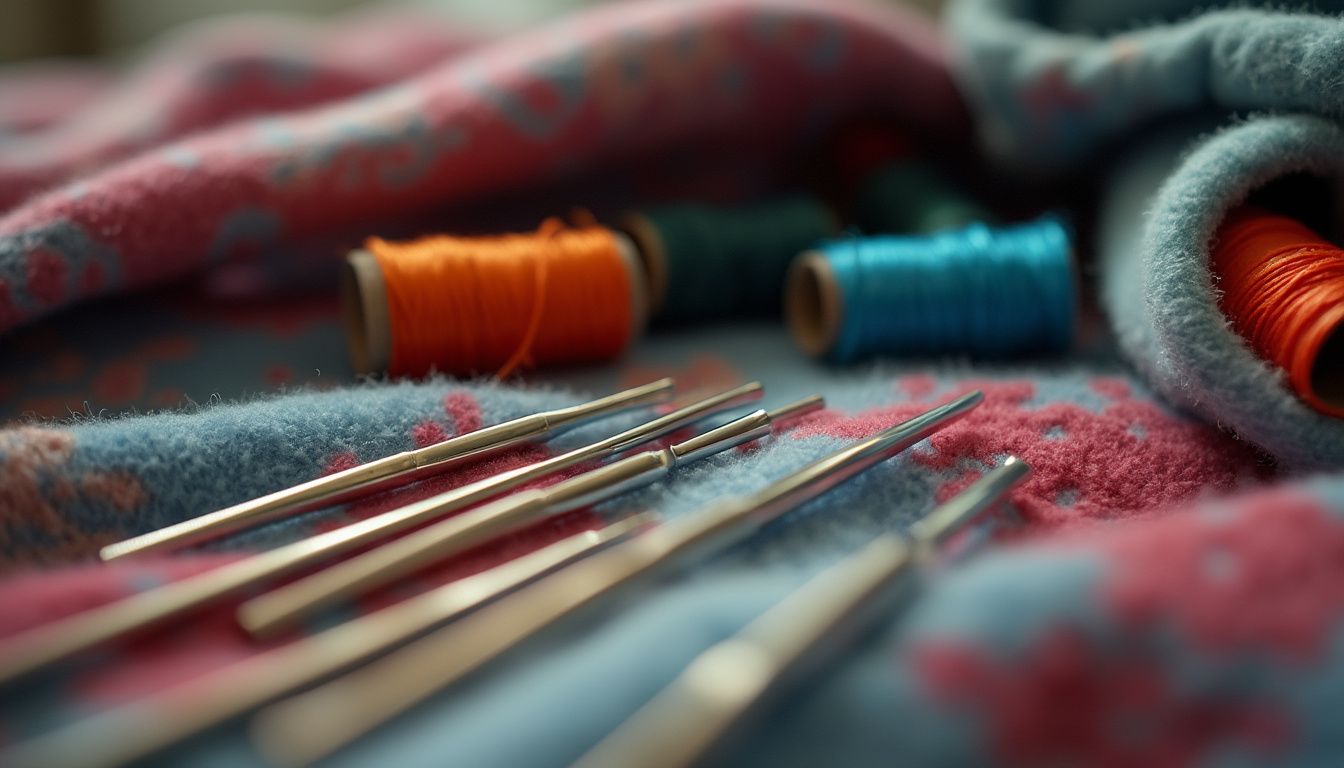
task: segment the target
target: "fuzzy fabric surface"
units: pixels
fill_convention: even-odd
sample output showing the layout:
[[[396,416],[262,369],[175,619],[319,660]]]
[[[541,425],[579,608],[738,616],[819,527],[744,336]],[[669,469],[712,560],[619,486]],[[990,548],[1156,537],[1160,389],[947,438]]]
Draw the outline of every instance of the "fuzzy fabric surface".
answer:
[[[334,104],[232,123],[160,146],[12,208],[0,221],[0,331],[75,302],[168,280],[234,257],[293,262],[305,247],[331,258],[334,234],[360,233],[476,198],[635,155],[647,157],[707,135],[721,142],[752,140],[756,152],[783,154],[810,125],[817,130],[847,112],[883,108],[920,133],[956,132],[964,116],[933,35],[914,31],[906,12],[796,0],[769,2],[652,3],[599,9],[561,27],[523,34],[456,56],[421,74]],[[13,201],[30,187],[0,176],[0,186]]]
[[[1306,111],[1344,118],[1344,95],[1337,86],[1340,38],[1344,35],[1343,4],[1326,0],[1296,3],[1192,2],[1185,0],[1144,0],[1138,3],[1112,4],[1075,0],[1036,3],[1023,0],[957,0],[948,7],[947,25],[958,56],[960,82],[977,112],[977,126],[985,145],[1004,161],[1025,173],[1061,173],[1076,163],[1090,161],[1109,140],[1142,127],[1148,121],[1174,113],[1276,109]]]
[[[1217,286],[1209,271],[1209,245],[1224,214],[1257,189],[1296,173],[1344,179],[1344,131],[1338,123],[1313,115],[1261,116],[1200,139],[1190,151],[1189,132],[1180,127],[1132,152],[1117,168],[1105,204],[1106,225],[1099,246],[1104,302],[1126,353],[1163,394],[1214,422],[1226,425],[1244,438],[1297,468],[1328,470],[1344,466],[1344,421],[1317,413],[1294,396],[1281,369],[1259,358],[1229,324],[1217,305]],[[1132,235],[1141,221],[1141,236]]]
[[[1344,465],[1344,423],[1316,412],[1295,397],[1282,370],[1258,358],[1220,312],[1216,279],[1209,271],[1209,248],[1225,212],[1274,182],[1301,174],[1338,181],[1344,110],[1338,61],[1344,50],[1344,24],[1338,3],[1311,3],[1289,14],[1278,7],[1219,9],[1181,2],[1155,2],[1131,10],[1085,3],[1029,5],[999,0],[966,0],[953,6],[947,21],[962,63],[960,77],[978,112],[978,129],[995,155],[1016,167],[1048,174],[1101,166],[1100,151],[1109,146],[1118,156],[1102,204],[1103,225],[1097,242],[1103,302],[1127,356],[1164,396],[1241,435],[1283,461],[1302,469],[1332,469]],[[1233,111],[1283,109],[1277,116],[1258,112],[1240,123],[1227,120]],[[1158,118],[1177,119],[1179,127],[1152,130]],[[1298,197],[1289,206],[1297,211],[1312,206]]]
[[[825,453],[974,387],[987,393],[986,405],[907,455],[874,470],[722,557],[646,589],[588,621],[545,636],[481,683],[443,696],[341,758],[357,765],[384,759],[430,766],[448,748],[472,765],[558,765],[574,759],[710,643],[737,629],[816,570],[874,537],[903,527],[1009,454],[1021,457],[1036,471],[1005,508],[971,534],[1003,551],[938,575],[890,631],[896,634],[852,656],[834,678],[786,715],[796,726],[772,728],[730,764],[810,764],[841,744],[847,761],[886,763],[896,754],[918,763],[1027,757],[1074,758],[1121,746],[1135,751],[1251,747],[1283,759],[1321,754],[1312,713],[1281,702],[1283,680],[1273,676],[1229,699],[1223,692],[1261,652],[1281,651],[1322,677],[1337,672],[1319,629],[1333,607],[1331,582],[1322,575],[1320,596],[1299,595],[1301,574],[1330,566],[1344,529],[1328,499],[1309,489],[1207,504],[1211,512],[1186,512],[1181,506],[1266,485],[1277,473],[1242,442],[1169,410],[1126,375],[1064,369],[976,376],[875,370],[856,377],[819,374],[831,406],[754,447],[709,459],[644,492],[557,519],[313,621],[310,632],[631,510],[652,508],[669,517],[685,516],[723,494],[747,492]],[[423,445],[470,428],[574,400],[566,393],[440,383],[365,387],[56,429],[32,427],[7,433],[5,487],[39,504],[10,531],[20,553],[76,558],[65,536],[78,527],[83,548],[183,517],[183,510],[223,504],[385,453]],[[28,736],[239,660],[263,647],[244,641],[232,624],[233,602],[173,629],[72,664],[4,702],[6,733]],[[4,583],[6,634],[221,564],[235,554],[341,524],[546,453],[531,447],[481,467],[332,512],[317,513],[233,539],[221,551],[15,576]],[[1272,515],[1280,498],[1295,498],[1311,528],[1293,532],[1323,551],[1266,547],[1239,510]],[[255,763],[239,730],[194,742],[167,758],[178,763],[221,754]],[[1194,688],[1175,687],[1185,661],[1225,642],[1232,644]],[[1085,711],[1064,722],[1043,695],[1058,684],[1086,690]],[[1105,724],[1112,717],[1154,718],[1136,744],[1113,743]],[[1151,680],[1136,700],[1123,694],[1131,670]],[[566,437],[555,449],[612,428],[603,424]],[[1247,718],[1265,720],[1268,735],[1245,734]],[[793,394],[767,380],[773,403]],[[1230,601],[1222,615],[1203,584]],[[1242,617],[1248,594],[1258,609]],[[1063,738],[1080,725],[1091,733]]]
[[[95,564],[97,546],[375,458],[668,374],[688,388],[762,380],[770,407],[819,391],[829,406],[756,443],[678,469],[668,480],[613,501],[557,516],[320,616],[271,644],[246,639],[228,601],[155,633],[107,646],[0,694],[0,745],[20,743],[220,670],[251,656],[641,509],[683,518],[723,495],[750,492],[836,449],[973,388],[986,393],[984,405],[927,441],[786,516],[749,540],[556,627],[333,757],[332,765],[567,766],[675,677],[696,654],[738,630],[812,575],[881,534],[899,531],[1011,454],[1034,469],[1005,505],[972,526],[840,660],[791,694],[717,759],[721,765],[1336,765],[1344,760],[1344,478],[1303,473],[1312,466],[1340,471],[1332,422],[1310,432],[1276,394],[1254,424],[1280,423],[1280,435],[1247,432],[1238,397],[1277,380],[1239,376],[1253,359],[1230,357],[1202,261],[1216,215],[1270,170],[1331,168],[1336,128],[1326,117],[1292,115],[1234,125],[1182,156],[1189,140],[1225,118],[1144,134],[1145,154],[1106,189],[1100,225],[1102,293],[1131,369],[1100,333],[1065,359],[1007,368],[960,361],[886,362],[836,370],[804,361],[777,326],[740,323],[651,333],[618,365],[534,375],[527,383],[352,381],[324,280],[352,234],[442,228],[459,219],[488,229],[501,194],[526,215],[568,199],[746,198],[808,138],[849,114],[875,110],[955,146],[966,115],[931,22],[896,8],[803,0],[617,4],[519,37],[471,42],[414,76],[315,106],[300,100],[213,127],[162,134],[148,149],[52,176],[0,221],[0,385],[9,415],[89,404],[86,417],[10,422],[0,433],[0,643],[32,628],[554,453],[635,421],[625,415],[400,490],[269,526],[190,552]],[[1036,24],[1011,12],[1029,4],[964,3],[951,26],[962,51],[985,45],[1033,61]],[[193,739],[156,760],[155,764],[263,765],[241,720]],[[1184,9],[1148,32],[1134,26],[1171,12],[1151,3],[1098,10],[1088,23],[1156,41],[1185,39]],[[1048,142],[1064,156],[1136,128],[1139,118],[1078,116],[1079,148]],[[233,403],[200,396],[221,366],[237,370],[252,394]],[[81,113],[69,104],[21,124],[34,138]],[[1015,64],[995,74],[969,58],[963,73],[972,84],[1022,74]],[[1294,51],[1335,23],[1322,18],[1284,45]],[[962,34],[970,18],[1014,35]],[[1060,29],[1080,28],[1071,6],[1058,7]],[[1072,50],[1103,42],[1070,32]],[[1177,378],[1200,382],[1198,403]],[[99,747],[70,738],[73,753]]]
[[[110,73],[97,81],[93,72],[55,67],[11,74],[0,91],[7,105],[37,101],[38,108],[19,111],[7,120],[0,111],[0,128],[10,134],[0,146],[0,209],[8,209],[56,185],[85,177],[107,165],[198,131],[255,115],[294,110],[336,101],[411,77],[471,47],[481,36],[448,26],[438,18],[406,11],[359,12],[321,24],[295,19],[264,17],[205,22],[176,33],[112,83]]]

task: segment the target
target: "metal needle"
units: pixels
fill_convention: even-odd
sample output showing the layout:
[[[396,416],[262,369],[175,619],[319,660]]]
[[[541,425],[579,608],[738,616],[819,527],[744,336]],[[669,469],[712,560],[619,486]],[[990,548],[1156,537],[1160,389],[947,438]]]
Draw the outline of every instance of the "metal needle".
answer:
[[[256,746],[272,761],[287,765],[309,764],[359,737],[436,692],[479,669],[543,629],[640,578],[647,578],[689,558],[721,550],[747,537],[787,511],[821,495],[851,477],[908,448],[966,414],[982,400],[980,392],[973,392],[857,443],[745,497],[729,499],[612,548],[519,591],[468,618],[430,634],[388,656],[307,693],[270,706],[255,718],[252,731]]]
[[[197,544],[276,519],[343,502],[391,487],[434,475],[468,462],[479,460],[520,443],[547,439],[561,431],[595,419],[607,417],[628,409],[666,401],[670,397],[674,382],[666,378],[582,404],[538,413],[470,432],[427,447],[388,456],[103,547],[99,556],[104,560]]]
[[[337,626],[329,630],[261,654],[122,707],[94,717],[0,753],[0,764],[9,766],[111,768],[142,760],[191,736],[246,713],[273,700],[313,684],[379,654],[580,559],[653,523],[653,516],[641,513],[601,529],[577,534],[496,567],[450,583],[377,612]]]
[[[759,399],[762,393],[759,383],[751,383],[713,395],[614,436],[543,461],[510,470],[389,512],[238,561],[190,578],[170,584],[34,629],[0,645],[0,687],[109,640],[153,626],[239,591],[490,498],[551,473],[588,461],[609,456],[665,435],[709,415]]]
[[[651,768],[683,768],[698,763],[707,753],[773,697],[832,658],[864,626],[869,608],[939,543],[998,502],[1030,472],[1026,464],[1012,458],[912,526],[907,537],[896,535],[881,536],[855,555],[819,575],[729,639],[715,645],[693,660],[678,678],[575,764],[583,768],[609,768],[637,764]]]
[[[820,396],[812,396],[771,411],[758,410],[668,448],[633,455],[544,489],[520,492],[459,514],[244,603],[238,610],[239,624],[256,636],[267,636],[322,608],[344,601],[548,516],[592,504],[660,480],[676,467],[768,435],[775,422],[819,409],[825,404]]]

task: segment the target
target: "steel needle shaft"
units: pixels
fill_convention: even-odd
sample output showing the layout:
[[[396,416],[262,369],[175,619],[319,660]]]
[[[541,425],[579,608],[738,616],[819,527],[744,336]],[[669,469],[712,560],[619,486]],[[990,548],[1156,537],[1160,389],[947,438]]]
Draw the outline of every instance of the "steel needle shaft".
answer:
[[[651,577],[687,559],[719,551],[751,535],[767,523],[927,437],[966,414],[984,398],[975,391],[833,454],[748,496],[724,500],[695,515],[676,520],[523,589],[464,620],[430,634],[386,657],[309,692],[264,709],[253,723],[253,735],[258,748],[276,763],[303,766],[327,755],[436,692],[478,670],[539,631],[638,580]]]
[[[188,579],[178,581],[35,629],[0,645],[0,686],[10,683],[112,639],[149,628],[237,592],[447,514],[481,502],[543,476],[583,462],[609,456],[657,438],[714,413],[761,398],[761,386],[756,382],[713,395],[619,434],[560,455],[487,478],[377,516],[238,561]]]
[[[16,768],[69,766],[83,768],[112,768],[143,759],[207,729],[244,714],[272,700],[301,689],[384,652],[440,624],[445,623],[654,523],[652,517],[643,513],[602,528],[571,536],[507,563],[451,583],[318,634],[266,652],[117,709],[89,718],[0,754],[0,764]]]
[[[521,443],[543,440],[585,422],[614,415],[628,409],[666,401],[671,395],[674,381],[666,378],[582,404],[541,412],[477,430],[420,449],[403,452],[369,462],[103,547],[99,555],[105,561],[131,555],[184,547],[207,541],[279,518],[352,500],[390,487],[436,475],[463,464],[482,459]]]
[[[832,658],[863,625],[867,609],[908,573],[932,548],[998,502],[1030,472],[1027,465],[1012,458],[910,527],[909,536],[883,535],[856,554],[819,575],[729,639],[715,645],[693,660],[678,678],[575,764],[583,768],[613,768],[635,764],[656,768],[683,768],[694,765],[751,715],[797,680]]]
[[[239,608],[239,623],[254,635],[267,636],[320,609],[350,599],[427,566],[453,556],[547,516],[601,501],[665,478],[672,469],[769,434],[775,422],[821,408],[825,401],[814,395],[769,412],[759,410],[667,448],[636,454],[543,489],[521,492],[456,515],[248,601]]]

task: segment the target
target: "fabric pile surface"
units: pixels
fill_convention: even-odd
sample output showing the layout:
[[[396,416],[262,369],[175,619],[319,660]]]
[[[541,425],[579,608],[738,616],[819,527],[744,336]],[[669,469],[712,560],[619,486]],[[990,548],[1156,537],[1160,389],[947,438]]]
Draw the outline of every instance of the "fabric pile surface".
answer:
[[[1344,750],[1344,422],[1309,409],[1227,323],[1209,267],[1210,240],[1225,213],[1275,182],[1323,232],[1344,233],[1333,189],[1344,176],[1344,25],[1337,2],[1286,11],[1275,4],[954,1],[939,23],[895,5],[807,0],[615,3],[512,36],[486,36],[436,18],[373,12],[321,24],[259,20],[203,26],[161,45],[124,73],[55,68],[0,75],[0,419],[0,639],[559,451],[611,430],[598,425],[400,490],[274,524],[194,551],[96,563],[100,546],[387,455],[666,375],[686,388],[762,380],[770,405],[821,392],[828,405],[755,445],[706,459],[643,491],[556,517],[338,609],[269,644],[250,641],[232,621],[237,599],[156,633],[116,643],[0,693],[0,743],[22,742],[643,508],[677,520],[725,494],[747,493],[847,444],[976,388],[987,400],[963,420],[731,549],[532,642],[463,686],[441,693],[332,758],[332,764],[552,766],[573,762],[673,679],[700,652],[737,631],[819,571],[882,533],[898,532],[1011,455],[1031,465],[1032,476],[966,536],[970,546],[921,573],[918,593],[719,758],[724,765],[1342,765]],[[1044,361],[891,360],[839,368],[807,361],[778,322],[652,328],[617,365],[527,373],[525,380],[357,380],[346,357],[335,284],[339,259],[366,236],[533,227],[541,216],[582,206],[600,217],[639,200],[748,200],[796,181],[804,153],[840,122],[877,114],[980,183],[1076,202],[1086,322],[1074,354]],[[239,721],[164,754],[164,764],[263,764]],[[28,111],[11,108],[23,93],[47,94]]]

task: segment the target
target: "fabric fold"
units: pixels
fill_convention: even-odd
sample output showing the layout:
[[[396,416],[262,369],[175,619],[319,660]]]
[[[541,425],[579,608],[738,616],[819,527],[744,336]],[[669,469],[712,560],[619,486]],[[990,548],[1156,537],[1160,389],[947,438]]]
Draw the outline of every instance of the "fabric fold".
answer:
[[[709,137],[752,144],[753,150],[781,156],[813,132],[845,116],[867,111],[887,114],[917,134],[952,141],[966,134],[965,112],[945,64],[945,53],[930,22],[914,12],[853,2],[806,0],[699,1],[692,3],[646,3],[603,7],[478,48],[418,74],[335,103],[225,124],[161,145],[26,202],[0,219],[0,332],[79,301],[168,280],[251,253],[282,262],[305,244],[356,228],[371,233],[393,222],[511,191],[533,188],[579,168],[592,168],[632,157],[653,159],[679,145]]]
[[[1338,3],[1316,3],[1297,13],[1272,7],[1222,9],[1182,2],[1146,3],[1142,9],[1081,3],[1029,3],[1006,0],[964,0],[953,5],[947,20],[961,68],[959,72],[986,145],[1002,162],[1025,173],[1056,178],[1089,170],[1109,174],[1102,199],[1097,243],[1102,301],[1125,355],[1159,393],[1211,422],[1230,430],[1296,470],[1318,470],[1344,467],[1344,422],[1309,409],[1289,390],[1285,374],[1256,356],[1219,310],[1217,282],[1209,267],[1209,248],[1224,213],[1269,184],[1301,173],[1336,181],[1343,178],[1339,157],[1344,100],[1338,63],[1344,52],[1344,25]]]

